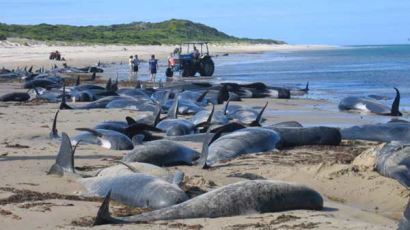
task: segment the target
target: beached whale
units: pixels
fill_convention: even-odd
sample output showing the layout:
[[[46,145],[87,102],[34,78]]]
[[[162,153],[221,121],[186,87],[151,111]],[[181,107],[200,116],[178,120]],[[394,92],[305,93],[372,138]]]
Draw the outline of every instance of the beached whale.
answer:
[[[0,101],[4,102],[13,101],[17,102],[28,101],[30,99],[30,95],[28,93],[24,92],[14,92],[12,93],[5,94],[1,96],[0,97]]]
[[[182,119],[178,119],[179,99],[176,99],[171,107],[168,111],[167,115],[167,119],[165,119],[159,122],[156,126],[156,128],[157,128],[165,132],[166,132],[167,136],[178,136],[190,134],[195,133],[197,130],[197,126],[196,126],[189,120]]]
[[[326,127],[318,126],[320,127],[308,127],[304,128],[298,127],[295,128],[291,127],[271,127],[269,128],[279,133],[280,137],[280,141],[278,144],[277,148],[283,148],[300,146],[309,145],[339,145],[341,141],[341,134],[338,128]]]
[[[64,176],[66,174],[75,174],[81,177],[92,177],[96,176],[103,177],[109,177],[125,175],[136,173],[143,173],[155,176],[160,178],[171,183],[178,184],[182,183],[184,177],[184,173],[180,171],[176,171],[174,174],[165,169],[152,164],[137,162],[127,162],[117,161],[118,164],[102,169],[103,170],[87,171],[87,172],[75,169],[74,164],[74,157],[76,146],[72,147],[70,139],[67,134],[63,132],[62,135],[59,151],[57,155],[55,164],[53,164],[48,173],[50,175]]]
[[[397,141],[401,141],[405,142],[410,140],[410,123],[404,122],[390,122],[388,123],[376,124],[372,124],[356,126],[341,129],[342,139],[351,140],[363,140],[384,142]]]
[[[129,150],[133,149],[133,143],[131,139],[127,136],[121,133],[112,130],[98,129],[81,128],[77,128],[77,130],[85,132],[74,137],[71,144],[75,145],[79,142],[84,143],[99,145],[106,149],[121,150]]]
[[[275,131],[263,128],[255,127],[249,128],[243,128],[233,132],[225,135],[219,138],[212,142],[212,138],[209,142],[209,148],[205,142],[204,145],[203,154],[200,161],[204,168],[209,167],[221,161],[232,159],[241,155],[246,154],[262,152],[269,151],[275,149],[280,140],[280,135]],[[213,136],[214,140],[219,133],[224,131],[222,130]]]
[[[261,123],[263,118],[262,116],[268,105],[267,101],[266,104],[261,109],[259,112],[253,109],[247,108],[243,108],[233,109],[228,106],[226,110],[227,110],[228,115],[229,119],[231,119],[236,120],[245,125],[250,126],[261,126]]]
[[[188,165],[192,165],[199,157],[199,153],[192,149],[178,143],[168,140],[157,140],[144,143],[143,145],[139,145],[135,146],[133,150],[125,155],[123,158],[123,162],[143,162],[161,166],[179,165],[181,164]]]
[[[125,174],[127,175],[84,178],[78,180],[87,190],[89,195],[104,196],[110,191],[115,200],[133,207],[144,207],[154,209],[158,209],[174,205],[186,201],[188,197],[177,185],[168,182],[158,177],[143,173]]]
[[[61,88],[62,86],[58,83],[54,81],[47,79],[36,79],[29,81],[25,83],[24,82],[23,88],[27,89],[42,88],[49,90],[53,88]]]
[[[50,175],[54,175],[63,176],[67,174],[72,175],[79,176],[78,182],[82,184],[87,191],[89,195],[104,196],[109,191],[113,190],[113,199],[130,206],[141,207],[145,207],[155,209],[166,207],[183,202],[188,199],[187,195],[177,186],[183,181],[184,174],[178,170],[174,175],[165,170],[153,165],[138,163],[129,163],[131,164],[121,163],[120,165],[112,166],[97,172],[87,173],[75,170],[74,165],[74,158],[75,148],[73,149],[71,145],[70,140],[66,133],[62,133],[62,142],[56,158],[56,163],[52,165],[48,173]]]
[[[209,123],[209,125],[224,125],[228,123],[229,119],[227,115],[227,111],[229,104],[229,100],[228,100],[224,107],[223,111],[214,111],[214,105],[212,110],[203,110],[195,114],[191,119],[192,123],[197,126],[205,123]],[[212,116],[210,121],[208,121],[210,117],[210,116],[212,112]]]
[[[408,189],[410,189],[410,145],[405,143],[395,142],[390,143],[385,145],[381,150],[376,153],[376,169],[380,174],[394,179],[404,186]]]
[[[143,173],[158,177],[170,183],[176,184],[178,185],[182,183],[184,178],[184,173],[180,171],[176,171],[174,174],[164,168],[152,164],[137,162],[127,162],[118,161],[119,164],[108,167],[101,170],[95,176],[102,177],[112,177],[116,176],[127,175],[137,173]]]
[[[347,97],[341,100],[339,104],[339,109],[342,110],[358,110],[366,112],[369,112],[381,115],[394,116],[400,116],[402,115],[400,111],[399,112],[400,98],[400,93],[398,89],[394,88],[396,92],[396,96],[392,104],[391,108],[388,107],[382,104],[378,101],[372,98],[366,97],[357,97],[353,96]]]
[[[107,196],[99,210],[95,221],[95,225],[110,224],[135,223],[142,221],[169,220],[195,218],[212,218],[243,215],[251,213],[265,213],[299,209],[321,210],[323,207],[323,198],[319,193],[312,189],[305,186],[276,181],[262,180],[250,180],[231,184],[211,191],[176,205],[150,212],[128,217],[111,217],[109,213],[109,208],[110,192]]]
[[[232,92],[238,95],[242,98],[262,98],[267,97],[278,98],[282,98],[289,99],[290,97],[290,90],[287,89],[282,87],[276,87],[268,86],[261,82],[258,82],[241,84],[229,82],[225,82],[220,84],[225,85],[226,85],[229,92]]]

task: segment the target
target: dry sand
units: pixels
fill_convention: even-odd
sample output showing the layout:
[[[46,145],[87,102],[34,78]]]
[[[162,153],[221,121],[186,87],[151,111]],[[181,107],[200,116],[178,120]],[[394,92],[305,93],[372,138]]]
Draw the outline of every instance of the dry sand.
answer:
[[[319,191],[325,199],[325,209],[321,211],[311,211],[301,210],[263,214],[251,214],[243,216],[209,219],[196,219],[152,222],[147,224],[116,226],[99,226],[94,229],[110,229],[115,228],[130,229],[260,229],[395,229],[410,193],[394,180],[381,176],[372,169],[372,154],[381,144],[368,142],[344,142],[341,146],[332,147],[324,146],[299,147],[285,150],[244,156],[209,170],[203,170],[194,166],[179,166],[170,168],[184,171],[186,175],[185,187],[190,194],[200,193],[214,188],[245,179],[232,176],[244,173],[250,173],[264,178],[305,184]],[[0,115],[2,132],[0,134],[0,173],[2,177],[0,184],[0,229],[55,229],[60,228],[79,229],[90,224],[98,209],[100,201],[92,199],[80,201],[78,196],[83,190],[74,178],[60,178],[46,175],[47,170],[54,162],[60,141],[48,139],[48,135],[57,104],[30,103],[0,103]],[[269,99],[269,103],[266,123],[289,120],[296,120],[306,125],[323,124],[344,125],[370,122],[377,120],[377,116],[367,116],[339,113],[330,102],[302,99],[282,100]],[[126,115],[135,117],[142,112],[124,110],[65,110],[60,112],[58,130],[66,132],[71,136],[76,134],[75,127],[91,127],[100,121],[112,119],[123,119]],[[121,158],[126,151],[105,150],[97,146],[83,145],[77,149],[75,166],[90,170],[114,164],[112,160]],[[2,83],[0,87],[0,95],[20,87],[17,83]],[[111,208],[117,215],[139,211],[127,209],[115,203]],[[262,106],[267,99],[253,99],[240,103],[252,106]],[[197,143],[184,143],[200,150],[201,146]],[[75,195],[73,198],[62,195]]]
[[[60,64],[63,62],[56,62],[48,60],[49,53],[58,49],[69,65],[78,66],[92,65],[100,61],[106,63],[117,62],[123,62],[127,63],[130,55],[138,54],[140,59],[147,60],[154,53],[159,59],[166,59],[176,46],[167,45],[157,46],[127,45],[82,45],[76,46],[64,45],[48,45],[38,42],[6,41],[0,42],[0,68],[3,66],[9,68],[21,67],[34,65],[36,67],[41,67],[43,66],[47,68],[55,63]],[[237,44],[223,44],[225,45],[212,44],[209,48],[212,55],[231,53],[250,53],[268,51],[288,52],[294,50],[326,49],[333,47],[326,45],[267,45],[261,44],[257,45]]]

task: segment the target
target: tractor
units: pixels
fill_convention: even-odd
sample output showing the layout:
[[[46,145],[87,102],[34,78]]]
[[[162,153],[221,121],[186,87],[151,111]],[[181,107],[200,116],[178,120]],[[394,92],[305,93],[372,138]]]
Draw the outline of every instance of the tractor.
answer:
[[[168,60],[168,67],[166,71],[166,77],[172,77],[175,72],[179,72],[182,77],[193,77],[198,73],[202,76],[212,76],[214,72],[214,63],[210,55],[209,56],[208,42],[187,42],[189,43],[184,43],[175,49]],[[185,47],[186,53],[182,53],[183,49]]]

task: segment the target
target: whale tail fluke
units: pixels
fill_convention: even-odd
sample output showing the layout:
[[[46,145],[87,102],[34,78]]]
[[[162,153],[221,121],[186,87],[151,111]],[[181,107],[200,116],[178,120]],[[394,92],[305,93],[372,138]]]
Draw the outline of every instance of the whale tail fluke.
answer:
[[[391,116],[402,116],[402,114],[399,110],[400,102],[400,93],[398,89],[396,88],[394,88],[396,92],[396,96],[392,104],[391,111]]]
[[[74,164],[74,155],[76,146],[73,150],[70,139],[67,134],[63,132],[62,135],[62,139],[59,151],[56,158],[56,163],[52,165],[50,169],[47,174],[57,175],[59,176],[63,176],[65,172],[71,173],[75,173]]]
[[[53,122],[52,129],[50,133],[50,135],[49,133],[51,139],[55,138],[59,138],[58,131],[56,127],[57,125],[57,118],[60,110],[57,110],[57,112],[55,114]]]

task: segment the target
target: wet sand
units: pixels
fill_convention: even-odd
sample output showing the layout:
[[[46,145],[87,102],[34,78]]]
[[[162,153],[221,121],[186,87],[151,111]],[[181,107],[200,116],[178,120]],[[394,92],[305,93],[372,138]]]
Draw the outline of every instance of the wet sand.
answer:
[[[308,228],[323,229],[395,229],[410,193],[394,180],[383,177],[372,169],[373,161],[371,153],[382,146],[378,143],[366,142],[344,142],[339,146],[308,146],[257,154],[246,155],[209,170],[203,170],[195,166],[185,166],[171,167],[171,171],[178,169],[186,172],[185,189],[191,194],[196,194],[238,181],[247,179],[234,177],[244,173],[269,179],[300,183],[310,186],[320,192],[325,200],[325,209],[321,211],[310,211],[302,210],[211,219],[196,219],[154,222],[140,225],[108,226],[99,226],[94,229],[165,229],[170,228],[181,229],[304,229]],[[100,199],[89,198],[85,199],[80,196],[84,191],[73,176],[61,178],[46,175],[47,171],[54,162],[60,141],[47,139],[58,104],[27,102],[29,103],[0,103],[0,115],[2,131],[0,135],[0,174],[4,176],[0,182],[0,225],[5,229],[25,229],[30,228],[53,229],[62,228],[79,229],[90,224],[100,205]],[[382,121],[389,118],[370,115],[340,113],[335,104],[325,101],[300,98],[288,100],[270,99],[250,99],[240,103],[241,105],[261,106],[268,100],[269,104],[266,116],[266,124],[283,121],[296,120],[307,126],[312,125],[325,124],[335,126],[344,126]],[[66,132],[71,136],[76,135],[75,127],[92,127],[103,120],[122,119],[126,116],[135,117],[143,113],[129,110],[65,110],[60,112],[57,130]],[[120,159],[127,151],[106,150],[97,146],[82,145],[77,149],[75,161],[76,167],[86,170],[101,168],[114,164],[113,160]],[[128,209],[118,204],[113,204],[110,211],[116,214],[130,214],[140,210]],[[21,86],[17,83],[1,83],[0,94],[16,90]],[[185,143],[199,150],[202,146],[198,143]]]

